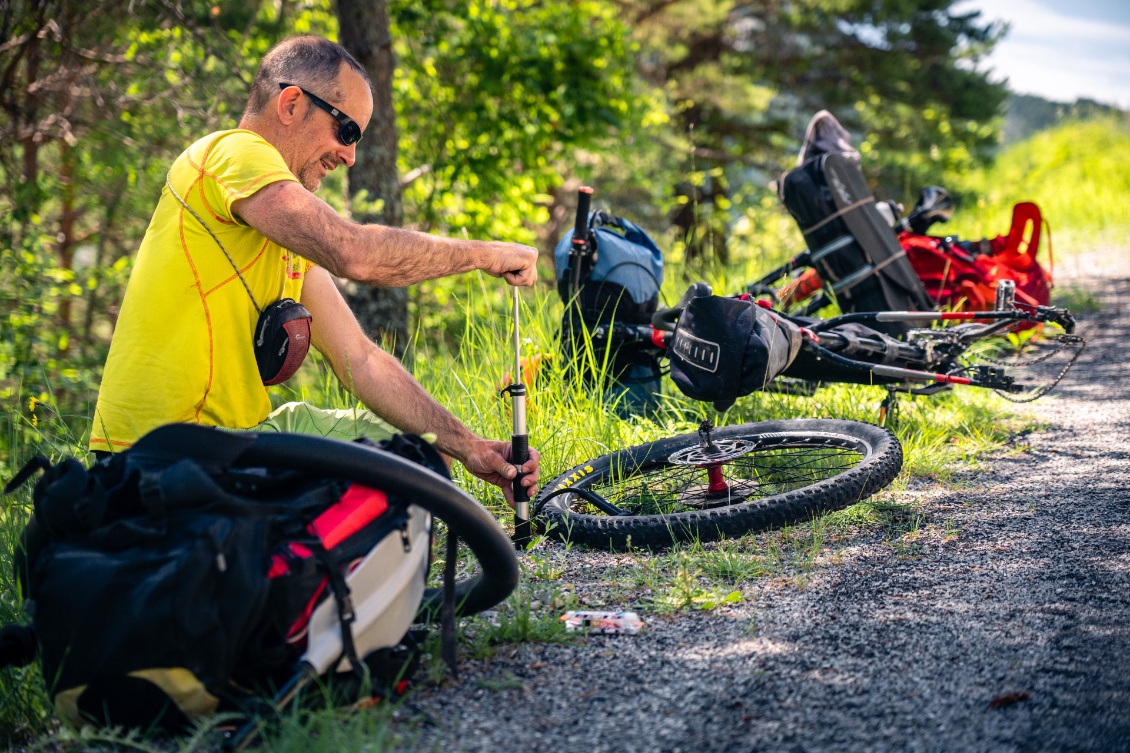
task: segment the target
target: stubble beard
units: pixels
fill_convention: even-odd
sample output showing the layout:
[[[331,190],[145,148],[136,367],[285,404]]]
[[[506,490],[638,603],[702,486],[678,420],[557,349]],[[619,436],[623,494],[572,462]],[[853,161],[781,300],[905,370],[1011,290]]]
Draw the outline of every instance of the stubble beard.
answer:
[[[305,164],[299,171],[296,177],[305,188],[311,192],[316,192],[320,185],[322,178],[317,176],[318,168],[330,164],[336,165],[336,161],[334,157],[331,153],[325,153],[317,160]]]

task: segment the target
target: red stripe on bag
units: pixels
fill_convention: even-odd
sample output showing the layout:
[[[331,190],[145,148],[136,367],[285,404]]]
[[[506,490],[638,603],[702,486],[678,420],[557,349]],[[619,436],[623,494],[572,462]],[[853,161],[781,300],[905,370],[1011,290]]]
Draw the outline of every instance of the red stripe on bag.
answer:
[[[309,529],[320,538],[324,547],[328,550],[332,549],[350,536],[354,534],[385,513],[389,509],[386,493],[358,484],[351,484],[343,495],[339,502],[327,509],[312,522]]]

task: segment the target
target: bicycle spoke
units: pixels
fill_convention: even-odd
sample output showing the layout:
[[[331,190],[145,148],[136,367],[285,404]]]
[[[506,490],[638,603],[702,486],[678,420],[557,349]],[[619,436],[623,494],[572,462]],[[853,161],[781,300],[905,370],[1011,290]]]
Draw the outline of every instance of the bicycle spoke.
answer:
[[[663,514],[730,505],[769,497],[833,477],[856,466],[861,456],[859,450],[826,442],[820,438],[804,439],[790,438],[787,445],[770,443],[715,466],[715,481],[724,480],[722,490],[709,486],[707,466],[686,465],[684,460],[678,464],[669,464],[665,458],[647,461],[635,468],[614,468],[608,473],[585,480],[582,485],[634,515]],[[592,512],[596,509],[579,497],[572,504],[576,511]]]

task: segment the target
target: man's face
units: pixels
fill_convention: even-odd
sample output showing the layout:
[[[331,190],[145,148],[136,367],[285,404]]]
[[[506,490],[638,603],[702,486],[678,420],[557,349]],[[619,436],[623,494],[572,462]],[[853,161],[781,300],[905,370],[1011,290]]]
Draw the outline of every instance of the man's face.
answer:
[[[322,179],[339,165],[352,166],[355,161],[356,144],[345,146],[339,138],[339,122],[329,113],[315,105],[308,96],[302,95],[298,111],[300,115],[293,124],[294,136],[288,162],[301,184],[309,191],[316,191]],[[353,119],[364,132],[374,111],[371,93],[363,78],[343,63],[335,90],[327,92],[311,92]]]

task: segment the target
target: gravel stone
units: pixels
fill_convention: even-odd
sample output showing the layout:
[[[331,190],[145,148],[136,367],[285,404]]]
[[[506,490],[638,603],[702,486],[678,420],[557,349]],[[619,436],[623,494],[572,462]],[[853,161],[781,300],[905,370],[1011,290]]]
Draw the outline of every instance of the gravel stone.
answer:
[[[1020,410],[1037,419],[1042,429],[1020,436],[978,472],[962,472],[959,485],[916,481],[899,497],[919,503],[928,523],[909,556],[884,543],[884,532],[863,532],[820,560],[800,588],[788,578],[765,578],[743,584],[744,601],[705,613],[642,614],[649,624],[645,634],[588,638],[573,644],[527,644],[505,647],[485,661],[462,660],[460,680],[414,693],[396,713],[406,732],[405,749],[456,751],[553,750],[672,751],[1130,751],[1130,360],[1130,250],[1108,247],[1057,267],[1057,282],[1091,286],[1104,310],[1079,317],[1090,346],[1054,393]],[[630,561],[623,555],[573,550],[568,554],[564,582],[573,583],[578,599],[594,608],[618,608],[615,584],[601,580],[601,571]]]

